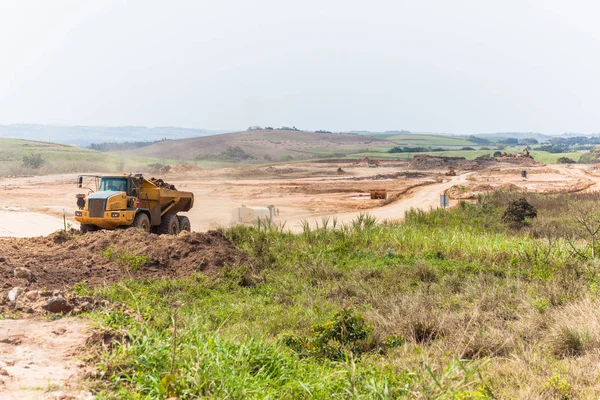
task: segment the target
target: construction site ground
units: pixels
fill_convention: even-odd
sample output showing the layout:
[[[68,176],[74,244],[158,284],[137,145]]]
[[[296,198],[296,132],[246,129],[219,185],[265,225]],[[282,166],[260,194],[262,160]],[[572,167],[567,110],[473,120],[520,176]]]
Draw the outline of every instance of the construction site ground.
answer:
[[[84,320],[71,317],[50,321],[40,307],[46,300],[45,296],[61,295],[73,300],[69,291],[80,281],[92,286],[114,283],[125,278],[152,278],[185,276],[197,270],[208,274],[224,265],[245,262],[245,254],[239,251],[219,232],[205,231],[231,225],[231,210],[244,204],[251,206],[273,205],[281,210],[277,221],[293,231],[301,230],[302,222],[320,223],[322,217],[336,217],[339,223],[347,222],[366,212],[380,219],[401,219],[407,209],[438,207],[440,192],[450,193],[454,205],[461,198],[471,198],[476,194],[497,188],[552,193],[597,190],[600,186],[600,171],[589,165],[554,165],[487,162],[483,166],[470,164],[468,169],[455,168],[457,176],[445,176],[447,166],[437,160],[431,166],[421,162],[416,169],[402,162],[383,162],[377,168],[345,162],[320,162],[212,170],[202,170],[189,166],[175,166],[163,174],[154,174],[180,189],[194,192],[196,198],[193,210],[189,214],[194,232],[175,237],[142,234],[134,229],[94,232],[81,236],[71,229],[78,227],[72,218],[75,207],[75,194],[83,191],[76,187],[76,174],[0,179],[0,295],[1,314],[18,320],[6,319],[0,323],[0,397],[11,399],[91,399],[82,382],[87,373],[80,357],[82,349],[95,339],[90,325]],[[144,267],[135,271],[126,268],[107,252],[110,247],[112,254],[146,255]],[[387,189],[388,199],[370,200],[369,189]],[[25,292],[16,302],[9,302],[7,293],[18,286]],[[30,273],[27,278],[14,276],[16,268],[26,268]],[[63,229],[66,224],[68,233],[54,232]],[[521,176],[523,170],[527,171],[526,179]]]
[[[412,168],[410,164],[399,162],[383,162],[376,168],[365,165],[356,165],[350,161],[297,163],[258,167],[253,166],[212,170],[203,170],[187,165],[175,166],[165,173],[154,174],[181,190],[195,192],[195,207],[188,214],[194,231],[202,231],[231,226],[231,211],[240,205],[255,206],[273,205],[279,209],[278,223],[293,231],[300,231],[303,221],[316,222],[327,216],[335,216],[340,223],[351,220],[359,214],[367,212],[380,219],[401,219],[407,209],[413,207],[426,209],[439,206],[439,193],[459,184],[463,193],[476,193],[500,187],[540,192],[571,192],[595,189],[600,181],[600,172],[589,165],[553,165],[507,162],[463,163],[467,170],[456,169],[457,176],[445,176],[447,165],[431,160],[431,169],[422,161]],[[17,178],[0,178],[0,237],[28,237],[46,235],[64,227],[79,227],[72,217],[75,210],[75,194],[88,191],[76,188],[76,174]],[[385,200],[370,200],[369,189],[385,188],[389,197]],[[521,170],[527,170],[527,178],[521,178]]]

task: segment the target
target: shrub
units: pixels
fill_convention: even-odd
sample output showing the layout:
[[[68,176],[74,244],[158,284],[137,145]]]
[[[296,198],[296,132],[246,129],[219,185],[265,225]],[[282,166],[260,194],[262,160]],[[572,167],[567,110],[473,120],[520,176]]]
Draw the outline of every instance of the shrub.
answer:
[[[23,157],[22,164],[23,167],[29,168],[38,169],[45,164],[45,161],[40,153],[32,153],[31,155],[27,155]]]
[[[373,329],[371,325],[367,324],[361,314],[355,313],[352,309],[346,308],[334,315],[332,319],[320,324],[313,325],[311,331],[313,337],[307,338],[303,338],[292,335],[283,335],[283,343],[297,352],[301,355],[334,360],[341,361],[351,357],[359,357],[365,348]],[[397,341],[396,340],[391,340],[395,346]]]
[[[577,162],[572,159],[567,157],[561,157],[557,159],[557,163],[560,164],[573,164]]]
[[[519,198],[519,199],[511,201],[503,214],[502,219],[504,222],[513,223],[523,223],[526,218],[537,218],[537,212],[536,208],[529,203],[525,198]]]

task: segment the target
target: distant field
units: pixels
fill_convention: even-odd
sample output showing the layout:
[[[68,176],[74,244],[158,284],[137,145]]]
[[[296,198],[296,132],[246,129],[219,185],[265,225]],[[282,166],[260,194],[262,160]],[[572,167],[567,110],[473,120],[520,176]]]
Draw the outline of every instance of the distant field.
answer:
[[[95,151],[78,147],[45,142],[16,139],[0,139],[0,175],[26,175],[34,173],[94,172],[143,172],[148,170],[150,164],[169,164],[184,163],[206,168],[237,166],[247,164],[284,162],[328,158],[340,158],[355,159],[367,157],[386,160],[410,159],[417,154],[474,158],[493,154],[498,149],[498,145],[481,146],[469,141],[466,137],[417,134],[374,134],[370,135],[326,134],[311,132],[273,130],[263,131],[242,132],[160,142],[138,149],[112,153]],[[578,161],[582,153],[551,153],[533,150],[531,154],[538,162],[553,163],[563,156]],[[31,171],[23,166],[23,157],[39,154],[46,161],[39,170]],[[395,146],[411,148],[434,149],[441,148],[445,151],[427,151],[391,153],[387,152]],[[523,146],[510,146],[501,150],[515,155],[523,150]],[[462,150],[467,146],[474,150]]]
[[[124,155],[94,151],[89,149],[73,146],[44,142],[16,139],[0,138],[0,175],[24,175],[44,173],[100,172],[136,172],[148,170],[150,164],[165,164],[180,163],[181,161],[157,157],[143,157],[132,155]],[[44,162],[40,168],[29,168],[23,165],[23,157],[39,154]],[[190,162],[195,165],[208,168],[216,166],[226,166],[231,164],[197,161],[199,162]]]
[[[428,135],[426,134],[376,134],[372,135],[367,135],[375,138],[388,140],[403,146],[429,146],[433,147],[456,146],[473,146],[475,144],[464,137],[456,136]]]

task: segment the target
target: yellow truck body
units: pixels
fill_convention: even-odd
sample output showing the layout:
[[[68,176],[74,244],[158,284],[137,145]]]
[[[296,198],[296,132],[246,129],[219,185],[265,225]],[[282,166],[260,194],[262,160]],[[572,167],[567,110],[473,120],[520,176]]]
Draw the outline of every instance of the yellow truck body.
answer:
[[[178,215],[178,213],[188,211],[193,207],[194,199],[193,193],[175,190],[171,185],[163,185],[162,181],[153,181],[145,179],[142,174],[132,175],[123,175],[106,176],[80,176],[78,180],[78,187],[82,187],[85,178],[95,181],[97,190],[87,195],[77,194],[77,204],[79,209],[75,213],[75,218],[81,225],[81,231],[89,231],[99,229],[113,229],[132,226],[145,231],[153,231],[157,233],[176,234],[182,230],[192,230],[188,217]]]

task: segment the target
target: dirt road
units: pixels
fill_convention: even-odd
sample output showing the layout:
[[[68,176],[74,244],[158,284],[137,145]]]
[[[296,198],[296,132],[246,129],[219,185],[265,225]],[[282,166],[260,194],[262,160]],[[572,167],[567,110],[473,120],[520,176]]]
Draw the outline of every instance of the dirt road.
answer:
[[[399,200],[385,206],[366,211],[371,216],[380,220],[400,220],[404,218],[404,213],[412,208],[426,210],[439,207],[440,201],[440,193],[454,185],[464,183],[470,173],[466,173],[459,176],[449,177],[447,181],[418,187],[410,190],[409,195]],[[293,232],[298,232],[302,231],[302,222],[307,221],[316,226],[321,224],[322,217],[314,218],[296,219],[298,218],[285,220],[285,226]],[[336,218],[338,224],[346,224],[357,218],[361,212],[349,212],[332,215],[330,216]]]
[[[64,228],[64,223],[62,219],[50,215],[34,212],[10,211],[0,211],[0,237],[26,237],[45,236],[56,231]]]

